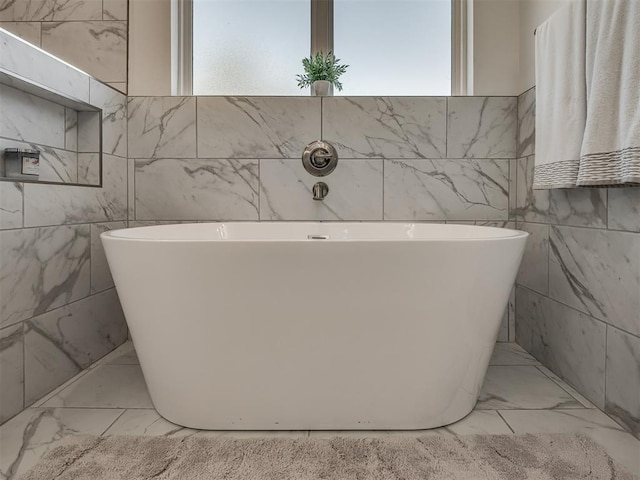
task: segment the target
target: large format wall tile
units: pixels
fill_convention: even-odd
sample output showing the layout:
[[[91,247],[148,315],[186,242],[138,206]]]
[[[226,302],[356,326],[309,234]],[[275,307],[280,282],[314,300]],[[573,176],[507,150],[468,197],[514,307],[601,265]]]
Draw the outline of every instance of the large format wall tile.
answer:
[[[640,235],[630,233],[558,226],[551,226],[550,238],[549,288],[551,297],[590,315],[634,334],[640,335]]]
[[[89,76],[78,70],[39,50],[33,48],[33,46],[0,30],[0,66],[25,78],[30,79],[34,82],[72,97],[87,102],[89,101]]]
[[[39,184],[25,184],[25,190],[24,219],[26,227],[78,223],[105,222],[123,220],[127,219],[127,159],[103,154],[103,188],[92,187],[66,186]]]
[[[119,92],[91,78],[90,89],[90,96],[91,104],[96,106],[102,109],[102,151],[107,154],[123,157],[127,157],[127,97]]]
[[[100,155],[97,153],[82,153],[78,155],[78,168],[77,172],[78,176],[78,183],[82,185],[100,185]]]
[[[305,146],[311,142],[320,139],[320,116],[321,102],[320,98],[289,97],[198,97],[197,117],[198,127],[198,158],[295,158],[301,156]]]
[[[227,160],[209,159],[158,159],[154,160],[136,160],[135,171],[136,220],[258,220],[259,182],[258,160],[247,160],[231,159]]]
[[[7,229],[21,228],[23,217],[23,183],[0,182],[0,230]]]
[[[337,147],[339,156],[346,158],[442,158],[446,156],[446,98],[360,97],[327,97],[323,100],[323,138]]]
[[[604,408],[605,386],[605,352],[606,326],[590,317],[525,288],[517,286],[516,295],[516,339],[517,343],[548,367],[570,383],[600,408]]]
[[[9,325],[89,295],[90,232],[88,225],[76,225],[20,230],[6,230],[0,232],[0,325]]]
[[[532,190],[535,161],[535,157],[531,156],[517,160],[517,205],[516,216],[518,220],[528,222],[560,224],[601,228],[606,228],[607,222],[607,190],[594,188],[574,189]]]
[[[632,336],[615,328],[609,327],[607,337],[607,358],[606,371],[607,385],[605,411],[623,423],[631,428],[633,434],[640,438],[640,338]]]
[[[448,101],[448,116],[447,157],[452,158],[514,158],[516,154],[517,114],[517,97],[450,97]]]
[[[421,160],[385,160],[385,205],[384,219],[391,220],[508,220],[508,208],[509,160]]]
[[[0,20],[0,28],[1,28],[10,32],[24,40],[36,46],[40,47],[41,29],[41,22],[9,21],[5,22]],[[2,13],[0,13],[0,17],[2,17]]]
[[[0,85],[0,102],[2,106],[0,110],[0,137],[24,141],[64,149],[65,145],[65,110],[63,106],[54,103],[5,85]]]
[[[70,108],[65,108],[65,149],[72,151],[78,151],[78,111]]]
[[[91,224],[91,294],[113,288],[114,284],[108,264],[102,242],[100,238],[100,234],[107,231],[127,228],[127,221],[119,221],[121,222],[99,223]]]
[[[23,324],[16,325],[0,330],[0,424],[23,409],[24,368],[23,357]]]
[[[103,0],[103,20],[128,20],[128,0]]]
[[[608,192],[608,226],[610,229],[623,230],[635,232],[640,232],[640,188],[611,188]]]
[[[536,97],[536,89],[532,88],[518,97],[518,124],[517,157],[524,157],[535,154],[535,119]]]
[[[76,152],[39,145],[35,143],[30,143],[14,140],[0,138],[0,151],[9,148],[31,149],[40,151],[39,174],[38,180],[45,181],[67,183],[76,183],[78,171],[78,156]]]
[[[260,199],[260,220],[381,220],[383,196],[382,160],[351,160],[341,161],[336,169],[330,176],[322,178],[314,177],[306,172],[299,159],[281,160],[261,160],[260,165],[261,184]],[[323,201],[313,201],[312,186],[319,181],[324,181],[329,187],[329,193]]]
[[[128,101],[128,158],[196,158],[196,97],[130,97]],[[208,136],[209,132],[201,131],[200,136]]]
[[[119,21],[88,21],[86,22],[63,22],[43,23],[42,28],[42,48],[105,82],[127,82],[127,22]]]
[[[549,224],[518,223],[518,229],[529,233],[524,254],[517,279],[517,283],[543,294],[548,295],[549,233]]]
[[[102,293],[89,297],[36,317],[26,322],[25,333],[25,401],[28,405],[114,349],[127,339],[127,328],[117,295],[113,288]]]
[[[87,20],[98,20],[102,19],[102,0],[2,0],[0,3],[0,20],[25,21],[56,21]]]

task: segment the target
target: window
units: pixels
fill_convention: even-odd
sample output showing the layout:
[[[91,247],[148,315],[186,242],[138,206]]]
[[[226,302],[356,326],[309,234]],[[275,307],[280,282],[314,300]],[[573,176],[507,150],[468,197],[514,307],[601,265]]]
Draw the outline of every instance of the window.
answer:
[[[447,96],[451,94],[451,0],[445,0],[373,0],[334,0],[334,45],[337,56],[350,66],[344,77],[342,95],[368,95]]]
[[[177,42],[177,57],[181,58],[174,67],[174,84],[183,86],[173,91],[178,94],[213,95],[309,95],[308,91],[297,88],[295,77],[302,72],[301,59],[318,50],[333,50],[338,58],[351,66],[341,79],[345,89],[341,92],[335,91],[334,95],[450,95],[452,91],[452,72],[460,62],[451,53],[460,42],[453,41],[459,27],[451,28],[458,9],[453,7],[467,0],[172,0],[182,6],[183,18],[177,19],[189,41]],[[180,80],[180,71],[188,72]]]
[[[295,75],[301,71],[300,60],[310,54],[309,20],[310,16],[310,0],[193,0],[193,95],[297,95],[301,92],[295,81]]]

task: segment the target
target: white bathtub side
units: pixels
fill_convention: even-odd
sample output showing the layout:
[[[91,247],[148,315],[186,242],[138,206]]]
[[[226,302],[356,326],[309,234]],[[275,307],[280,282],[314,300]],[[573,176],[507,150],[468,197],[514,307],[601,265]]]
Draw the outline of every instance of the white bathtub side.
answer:
[[[189,427],[209,429],[423,429],[449,424],[469,414],[476,402],[524,247],[525,237],[477,241],[383,242],[150,242],[104,239],[107,255],[153,402],[159,413],[172,422]]]

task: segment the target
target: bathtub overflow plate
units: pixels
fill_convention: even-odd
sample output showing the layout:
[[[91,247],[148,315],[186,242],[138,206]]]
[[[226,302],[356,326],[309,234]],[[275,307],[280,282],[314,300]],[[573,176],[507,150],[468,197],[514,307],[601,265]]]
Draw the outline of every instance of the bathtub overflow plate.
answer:
[[[318,177],[322,177],[330,174],[336,167],[338,163],[338,155],[336,150],[332,145],[327,142],[321,141],[316,141],[309,144],[305,149],[302,156],[302,162],[306,171],[312,175]]]

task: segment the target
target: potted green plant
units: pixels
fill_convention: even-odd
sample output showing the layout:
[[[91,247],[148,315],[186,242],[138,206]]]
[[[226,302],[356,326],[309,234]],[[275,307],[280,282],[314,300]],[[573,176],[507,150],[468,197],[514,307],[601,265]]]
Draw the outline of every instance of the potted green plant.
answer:
[[[298,85],[301,88],[311,87],[311,95],[322,96],[333,95],[333,86],[342,92],[342,85],[338,78],[347,71],[348,65],[340,65],[340,59],[335,58],[331,51],[326,55],[321,52],[317,52],[316,54],[302,60],[305,73],[304,75],[297,75]]]

